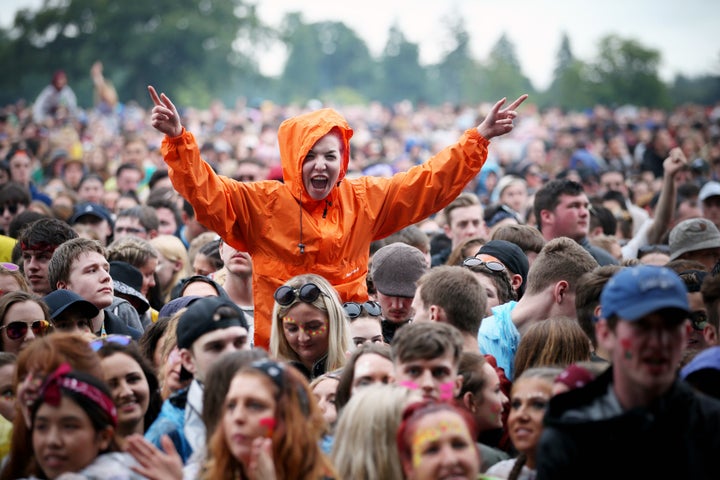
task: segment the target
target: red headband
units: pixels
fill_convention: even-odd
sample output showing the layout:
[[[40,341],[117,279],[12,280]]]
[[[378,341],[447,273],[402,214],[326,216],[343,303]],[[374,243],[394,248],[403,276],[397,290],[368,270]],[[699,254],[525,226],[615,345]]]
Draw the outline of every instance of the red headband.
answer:
[[[53,406],[59,406],[61,399],[61,393],[60,389],[63,388],[79,394],[89,399],[100,407],[109,417],[113,426],[117,427],[117,412],[116,407],[112,399],[102,391],[96,387],[79,379],[68,377],[67,374],[71,372],[71,366],[67,363],[63,363],[51,374],[46,379],[40,393],[38,400]]]

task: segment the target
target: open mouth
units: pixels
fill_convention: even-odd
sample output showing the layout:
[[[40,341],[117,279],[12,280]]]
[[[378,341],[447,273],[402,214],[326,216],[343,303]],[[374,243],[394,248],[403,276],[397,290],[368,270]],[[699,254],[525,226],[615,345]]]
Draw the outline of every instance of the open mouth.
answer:
[[[326,188],[328,184],[328,178],[326,177],[315,177],[311,179],[311,184],[313,188],[320,190],[322,190]]]

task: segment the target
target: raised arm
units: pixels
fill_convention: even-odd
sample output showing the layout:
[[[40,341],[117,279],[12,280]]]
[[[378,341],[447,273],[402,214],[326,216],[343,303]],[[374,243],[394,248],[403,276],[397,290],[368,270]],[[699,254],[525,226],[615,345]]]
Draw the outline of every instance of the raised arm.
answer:
[[[647,235],[649,244],[653,244],[660,243],[661,239],[671,226],[674,213],[677,194],[677,185],[675,179],[677,173],[687,166],[688,162],[683,152],[680,148],[676,147],[671,150],[669,156],[664,160],[663,165],[664,172],[663,179],[663,184],[655,210],[653,224]]]
[[[151,98],[155,106],[153,107],[151,117],[151,125],[160,132],[171,137],[176,137],[182,134],[183,128],[180,121],[180,117],[176,108],[170,99],[164,93],[158,94],[153,86],[148,86],[148,90]]]
[[[477,128],[478,132],[485,138],[489,140],[497,136],[503,135],[511,131],[514,127],[513,120],[517,115],[516,108],[528,98],[528,94],[524,94],[507,107],[503,109],[500,108],[506,103],[506,98],[502,99],[495,104],[482,122]]]

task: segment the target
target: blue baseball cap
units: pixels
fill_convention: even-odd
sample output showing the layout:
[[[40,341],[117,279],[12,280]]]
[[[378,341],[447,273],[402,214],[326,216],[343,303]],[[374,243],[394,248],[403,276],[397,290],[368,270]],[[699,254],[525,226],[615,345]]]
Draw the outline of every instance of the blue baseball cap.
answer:
[[[699,353],[688,363],[680,370],[680,378],[685,379],[693,373],[706,369],[720,372],[720,346],[715,346],[709,347],[703,350]]]
[[[689,317],[688,290],[681,278],[672,270],[665,267],[646,265],[639,265],[624,268],[614,275],[604,287],[600,297],[600,301],[603,319],[616,315],[626,321],[636,321],[649,314],[661,310],[666,310],[669,315],[676,315],[677,320]]]

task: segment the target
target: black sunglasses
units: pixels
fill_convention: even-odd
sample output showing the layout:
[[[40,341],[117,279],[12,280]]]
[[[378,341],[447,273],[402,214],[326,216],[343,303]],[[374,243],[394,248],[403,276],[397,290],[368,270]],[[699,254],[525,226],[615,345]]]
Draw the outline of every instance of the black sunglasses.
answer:
[[[708,320],[706,312],[702,311],[694,311],[690,313],[689,318],[691,322],[692,328],[697,331],[701,331],[708,325]]]
[[[11,215],[15,215],[17,213],[18,209],[18,205],[15,203],[11,204],[7,204],[2,207],[2,212],[3,214],[5,210],[8,210]]]
[[[132,336],[117,334],[110,334],[105,337],[101,337],[94,340],[89,344],[93,351],[97,352],[105,345],[109,343],[117,344],[122,346],[126,346],[130,344],[132,340]]]
[[[484,266],[493,272],[504,272],[506,268],[502,263],[494,261],[484,261],[475,257],[469,257],[464,260],[462,265],[468,268],[472,268]]]
[[[354,302],[347,302],[343,304],[343,308],[345,313],[350,319],[354,319],[360,316],[363,310],[368,314],[372,316],[377,316],[381,315],[381,307],[378,302],[372,301],[367,301],[361,304]]]
[[[13,340],[17,340],[24,337],[27,333],[29,327],[35,336],[43,336],[48,330],[50,326],[49,322],[45,320],[37,320],[32,322],[14,321],[0,327],[0,330],[4,328],[9,339]]]
[[[287,306],[292,304],[297,298],[306,303],[312,303],[316,301],[322,293],[324,294],[316,284],[312,283],[307,283],[297,289],[289,286],[282,286],[277,289],[274,294],[274,298],[277,303],[282,306]]]

